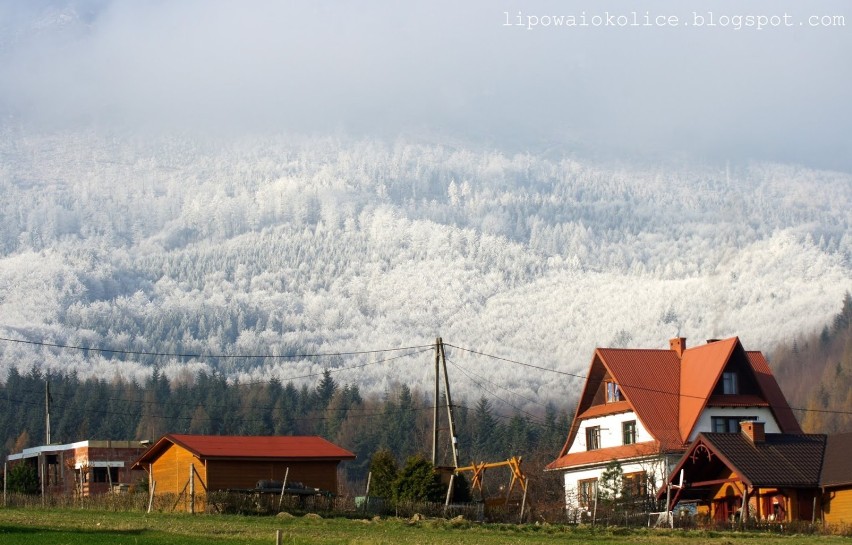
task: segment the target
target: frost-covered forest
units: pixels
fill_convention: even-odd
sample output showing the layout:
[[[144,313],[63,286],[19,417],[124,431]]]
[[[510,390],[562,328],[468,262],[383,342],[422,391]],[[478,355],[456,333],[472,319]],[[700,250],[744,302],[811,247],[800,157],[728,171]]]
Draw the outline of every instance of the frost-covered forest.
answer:
[[[79,376],[118,377],[144,384],[155,366],[171,378],[201,371],[247,380],[312,381],[326,369],[366,394],[393,391],[400,383],[427,391],[432,379],[432,351],[352,353],[431,344],[438,335],[452,345],[519,362],[582,375],[596,346],[664,347],[677,333],[696,343],[711,337],[740,336],[746,348],[769,351],[782,340],[824,327],[852,285],[852,175],[775,164],[617,163],[577,159],[569,149],[517,154],[471,145],[402,138],[392,141],[351,137],[267,136],[226,141],[194,136],[128,136],[93,131],[43,134],[6,127],[0,130],[0,337],[33,342],[144,353],[127,354],[0,341],[0,374],[75,371]],[[448,347],[452,387],[470,400],[488,396],[498,412],[553,402],[569,407],[582,381]]]

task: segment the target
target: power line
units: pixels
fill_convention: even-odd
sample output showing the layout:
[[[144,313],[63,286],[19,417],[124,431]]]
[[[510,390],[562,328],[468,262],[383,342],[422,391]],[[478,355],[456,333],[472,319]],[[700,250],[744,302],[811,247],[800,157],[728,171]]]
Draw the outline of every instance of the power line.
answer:
[[[492,391],[485,387],[470,375],[475,373],[467,371],[459,365],[455,363],[448,358],[445,360],[452,365],[468,378],[472,382],[485,392],[489,393],[492,397],[514,409],[518,412],[523,414],[536,421],[536,423],[543,425],[541,422],[538,422],[538,417],[527,412],[505,399],[499,396]],[[479,377],[497,387],[503,388],[482,377]]]
[[[0,337],[0,341],[4,342],[15,343],[68,350],[88,351],[126,355],[160,357],[169,357],[186,359],[288,359],[333,357],[340,356],[366,355],[406,350],[413,350],[433,347],[433,345],[424,345],[372,350],[297,354],[287,355],[263,354],[219,354],[154,352],[79,346]]]
[[[200,405],[206,408],[219,409],[226,408],[230,408],[230,405],[207,405],[198,402],[192,403],[184,403],[171,401],[157,400],[147,401],[143,399],[129,399],[121,397],[108,397],[103,400],[113,402],[136,403],[144,405],[161,405],[165,403],[173,407],[196,407]],[[429,348],[410,354],[405,354],[366,364],[331,370],[326,370],[330,373],[341,372],[376,364],[382,363],[420,354],[432,350]],[[316,373],[281,379],[274,378],[263,381],[255,381],[239,382],[239,386],[256,386],[262,384],[271,384],[274,380],[278,380],[282,384],[286,381],[292,383],[293,380],[323,375],[327,371],[321,373]],[[273,411],[276,407],[251,407],[252,410],[264,410]],[[65,394],[54,392],[52,396],[58,398],[69,398]],[[26,392],[33,393],[36,391],[34,390],[21,389]],[[338,410],[346,411],[351,409],[343,408]],[[140,389],[140,392],[144,393],[148,390]]]
[[[361,368],[391,360],[414,355],[434,349],[434,345],[417,345],[404,347],[358,351],[349,351],[285,355],[263,354],[250,355],[242,354],[201,354],[139,351],[93,347],[88,347],[0,337],[0,342],[17,343],[58,349],[141,356],[205,359],[286,359],[331,357],[367,355],[407,350],[419,350],[414,354],[406,354],[396,357],[329,371],[334,373]],[[588,375],[563,371],[494,355],[444,342],[444,345],[469,353],[520,366],[583,380],[590,379]],[[668,391],[641,385],[621,383],[621,386],[663,395],[697,399],[704,399],[704,396],[694,395]],[[812,412],[828,414],[852,415],[852,411],[793,407],[789,407],[790,410],[801,412]],[[313,373],[283,380],[294,380],[322,375],[324,373]],[[243,384],[260,384],[268,381],[251,381]],[[496,399],[500,398],[492,393]],[[514,406],[507,402],[508,406]]]
[[[584,380],[589,380],[591,376],[567,372],[510,359],[454,345],[448,343],[444,343],[445,346],[449,346],[469,353],[486,357],[493,359],[526,367],[572,377]],[[674,392],[643,386],[620,382],[619,385],[634,389],[646,391],[659,394],[696,399],[705,399],[705,396],[686,394],[679,392]],[[852,411],[847,411],[828,409],[813,409],[807,408],[787,407],[791,410],[803,412],[815,412],[829,414],[852,415]],[[770,406],[772,409],[777,407]]]

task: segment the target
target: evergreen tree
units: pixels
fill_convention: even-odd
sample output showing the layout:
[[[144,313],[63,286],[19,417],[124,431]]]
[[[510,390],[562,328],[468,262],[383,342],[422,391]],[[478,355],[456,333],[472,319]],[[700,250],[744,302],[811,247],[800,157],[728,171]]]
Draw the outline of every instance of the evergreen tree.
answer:
[[[316,388],[316,408],[323,411],[328,405],[337,391],[338,387],[331,374],[331,370],[327,369],[323,371],[322,378]]]
[[[485,397],[481,397],[475,408],[473,416],[472,458],[478,460],[488,460],[494,458],[501,449],[501,432],[500,427],[492,414],[492,409],[489,401]]]
[[[598,495],[599,501],[607,502],[612,505],[621,494],[623,486],[623,470],[620,464],[616,459],[607,465],[601,475],[598,486]]]
[[[444,491],[438,475],[434,470],[433,465],[421,455],[416,455],[408,458],[404,467],[399,473],[395,486],[395,501],[426,502],[438,502],[444,500]]]
[[[370,467],[371,477],[370,492],[370,496],[385,498],[389,499],[394,497],[395,486],[398,478],[399,470],[396,460],[390,450],[386,449],[381,449],[372,456]]]

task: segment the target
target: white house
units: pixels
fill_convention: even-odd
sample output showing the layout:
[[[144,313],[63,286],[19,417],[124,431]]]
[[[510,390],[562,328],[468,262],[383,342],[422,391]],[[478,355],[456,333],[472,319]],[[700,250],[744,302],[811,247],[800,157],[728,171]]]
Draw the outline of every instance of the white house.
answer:
[[[762,420],[767,433],[802,433],[799,425],[761,353],[745,351],[738,338],[734,337],[687,349],[685,338],[671,339],[669,350],[647,349],[615,349],[599,348],[595,351],[566,442],[558,458],[547,466],[547,470],[564,472],[566,507],[571,514],[591,510],[602,472],[612,461],[618,461],[623,472],[623,489],[630,491],[634,497],[653,499],[672,469],[695,437],[701,432],[736,432],[743,420]]]

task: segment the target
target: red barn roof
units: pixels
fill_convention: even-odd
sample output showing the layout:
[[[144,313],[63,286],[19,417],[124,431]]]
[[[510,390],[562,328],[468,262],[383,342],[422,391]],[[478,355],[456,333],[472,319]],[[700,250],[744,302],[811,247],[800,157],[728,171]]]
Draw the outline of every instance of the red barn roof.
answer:
[[[354,454],[318,436],[231,436],[166,434],[135,463],[143,466],[154,461],[172,445],[178,445],[202,459],[305,460],[336,460],[355,459]]]

